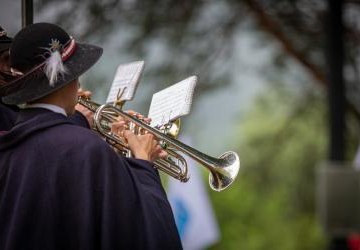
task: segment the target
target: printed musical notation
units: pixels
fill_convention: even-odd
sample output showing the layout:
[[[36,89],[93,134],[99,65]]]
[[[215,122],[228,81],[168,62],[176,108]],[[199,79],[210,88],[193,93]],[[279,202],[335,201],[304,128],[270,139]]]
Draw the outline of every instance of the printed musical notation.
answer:
[[[111,103],[117,100],[119,89],[122,93],[120,101],[125,101],[132,100],[133,98],[138,84],[142,73],[144,69],[144,61],[136,61],[130,63],[124,64],[120,64],[118,67],[113,81],[107,98],[106,103]]]
[[[153,95],[150,107],[148,117],[152,118],[151,126],[161,126],[182,116],[189,114],[190,112],[194,90],[197,80],[197,76],[191,76],[165,89],[158,92]]]

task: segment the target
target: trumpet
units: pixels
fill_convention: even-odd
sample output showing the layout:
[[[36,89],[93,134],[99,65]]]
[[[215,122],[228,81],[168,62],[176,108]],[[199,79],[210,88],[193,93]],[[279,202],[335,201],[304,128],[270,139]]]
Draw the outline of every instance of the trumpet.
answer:
[[[152,134],[159,140],[160,144],[169,155],[168,159],[159,159],[154,162],[155,167],[169,175],[183,182],[189,181],[187,164],[185,158],[180,154],[184,154],[197,162],[209,171],[209,184],[212,189],[216,191],[221,191],[225,189],[233,183],[237,175],[240,168],[240,160],[238,154],[232,151],[225,152],[218,158],[212,157],[197,150],[168,135],[163,131],[152,127],[143,121],[127,113],[120,108],[110,104],[105,104],[101,105],[96,103],[85,97],[79,97],[78,103],[84,106],[94,112],[94,122],[95,130],[107,139],[110,144],[120,150],[123,153],[127,155],[130,150],[124,139],[108,131],[111,123],[116,121],[119,116],[128,121],[142,130]]]

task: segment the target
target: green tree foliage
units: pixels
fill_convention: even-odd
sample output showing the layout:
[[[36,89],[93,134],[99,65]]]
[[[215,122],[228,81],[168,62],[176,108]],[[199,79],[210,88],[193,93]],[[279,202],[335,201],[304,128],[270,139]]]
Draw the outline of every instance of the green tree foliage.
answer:
[[[324,96],[312,94],[302,98],[285,89],[267,91],[256,103],[247,115],[238,130],[239,137],[244,138],[240,143],[238,151],[242,160],[240,172],[235,184],[227,190],[221,193],[211,192],[216,214],[220,224],[222,234],[220,243],[212,247],[212,249],[236,249],[255,250],[323,249],[325,241],[320,226],[316,217],[315,198],[315,168],[326,156],[327,145],[326,110],[324,103]]]
[[[198,92],[205,90],[213,90],[230,83],[231,79],[230,75],[239,70],[235,66],[238,62],[232,58],[239,38],[245,35],[244,31],[253,33],[258,35],[258,46],[263,47],[272,43],[279,45],[267,77],[281,68],[286,66],[287,58],[295,59],[313,78],[313,82],[327,87],[325,55],[324,50],[327,44],[327,39],[325,29],[325,21],[327,13],[327,0],[226,0],[222,1],[212,0],[205,1],[145,0],[97,0],[75,1],[37,0],[35,6],[37,13],[53,13],[52,18],[68,30],[78,38],[100,38],[103,42],[120,30],[121,36],[126,36],[126,45],[119,49],[119,53],[130,53],[141,58],[156,57],[156,65],[150,65],[153,82],[168,83],[176,79],[182,79],[184,75],[195,74],[200,76],[203,84],[199,85]],[[349,0],[344,0],[343,10],[344,14],[345,40],[345,72],[344,76],[347,84],[347,101],[352,111],[358,114],[358,120],[360,120],[359,84],[360,74],[358,65],[359,59],[359,20],[360,6],[359,1]],[[148,50],[156,43],[161,52],[154,55]],[[172,56],[161,57],[160,54]]]

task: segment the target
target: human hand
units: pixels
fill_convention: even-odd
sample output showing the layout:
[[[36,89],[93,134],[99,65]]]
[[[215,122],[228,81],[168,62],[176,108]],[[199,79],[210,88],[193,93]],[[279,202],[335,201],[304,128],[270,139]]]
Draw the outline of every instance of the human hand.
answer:
[[[124,134],[123,134],[126,129],[128,129],[128,127],[125,121],[122,117],[118,117],[116,121],[111,124],[111,132],[119,137],[124,139]]]
[[[124,137],[127,141],[128,145],[132,152],[135,158],[151,161],[152,162],[160,158],[164,158],[167,156],[167,152],[161,148],[161,147],[158,142],[152,134],[148,133],[140,135],[136,135],[130,131],[128,130],[124,130],[123,135]]]
[[[151,120],[151,118],[146,117],[140,113],[137,112],[133,110],[129,110],[125,112],[128,113],[130,115],[131,115],[147,124],[150,124]]]
[[[79,111],[87,120],[91,128],[93,125],[94,117],[94,113],[82,105],[80,104],[76,104],[75,106],[75,110]]]
[[[139,113],[132,110],[127,110],[129,111],[124,111],[128,114],[132,116],[138,120],[144,123],[145,124],[150,125],[151,119],[152,118],[148,118]],[[139,134],[144,134],[147,132],[141,126],[137,126],[129,121],[128,120],[127,124],[132,132],[133,132],[138,135]]]
[[[87,90],[83,90],[82,88],[79,88],[77,92],[77,96],[80,97],[84,97],[90,99],[92,95],[92,92]]]
[[[78,104],[76,104],[75,109],[84,115],[88,122],[91,128],[93,125],[93,121],[94,121],[93,117],[94,115],[92,111],[82,105]],[[92,94],[90,91],[84,90],[81,88],[79,88],[77,92],[77,96],[80,97],[85,97],[86,99],[90,99]]]

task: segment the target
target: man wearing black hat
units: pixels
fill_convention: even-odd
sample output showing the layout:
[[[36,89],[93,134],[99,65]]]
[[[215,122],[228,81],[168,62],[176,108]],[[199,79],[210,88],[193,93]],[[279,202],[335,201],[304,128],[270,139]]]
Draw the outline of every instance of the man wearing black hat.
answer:
[[[0,100],[0,131],[5,131],[10,129],[14,124],[17,114],[18,109],[16,106],[12,106],[6,105],[2,103],[1,98]],[[7,63],[9,55],[8,50],[12,42],[12,38],[8,37],[6,32],[0,25],[0,72],[6,72]],[[0,84],[4,81],[5,81],[7,77],[6,73],[0,73]]]
[[[12,38],[8,36],[5,30],[0,26],[0,90],[3,84],[7,85],[7,82],[12,75],[13,74],[10,70],[9,65],[9,49],[13,40]],[[7,105],[3,103],[0,97],[0,133],[10,130],[14,125],[16,121],[17,113],[20,109],[15,105]],[[87,121],[92,119],[92,115],[89,110],[79,105],[76,106],[77,112],[73,115],[69,116],[69,119],[76,124],[83,127],[90,128],[91,124]],[[79,95],[90,96],[91,92],[79,89],[78,93]]]
[[[74,107],[77,103],[78,77],[90,68],[101,57],[102,49],[93,45],[78,43],[58,26],[45,23],[28,25],[15,36],[10,52],[10,60],[11,70],[15,76],[0,92],[4,96],[3,101],[8,104],[26,104],[27,108],[20,110],[17,125],[0,137],[0,249],[181,249],[181,244],[171,209],[157,172],[150,161],[156,159],[161,153],[155,139],[149,134],[137,136],[126,130],[124,134],[135,158],[125,158],[117,155],[108,144],[90,130],[73,124],[65,117],[74,113]]]

